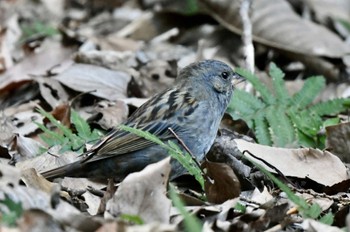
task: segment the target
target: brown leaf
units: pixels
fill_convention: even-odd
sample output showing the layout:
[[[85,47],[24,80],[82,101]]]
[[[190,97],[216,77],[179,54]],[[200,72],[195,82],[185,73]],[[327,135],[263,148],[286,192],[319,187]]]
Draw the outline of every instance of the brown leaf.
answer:
[[[60,124],[62,124],[67,127],[70,128],[71,124],[70,118],[71,114],[71,108],[69,104],[68,103],[64,103],[60,105],[59,105],[55,108],[54,109],[51,113],[55,118],[56,119],[62,123]]]
[[[202,167],[206,171],[206,175],[213,181],[205,180],[205,190],[208,201],[212,203],[220,204],[230,199],[237,198],[240,194],[241,189],[240,187],[240,183],[237,177],[233,171],[229,166],[224,163],[217,163],[206,160],[202,163]]]
[[[325,28],[312,22],[305,20],[295,13],[289,4],[286,0],[260,0],[258,1],[252,1],[252,13],[251,18],[253,29],[253,39],[258,42],[268,46],[299,54],[337,58],[342,57],[350,51],[350,47],[343,42],[336,34]],[[236,33],[241,33],[241,21],[239,12],[240,6],[240,1],[232,1],[228,0],[224,1],[206,0],[204,2],[212,16],[218,20],[223,26]]]
[[[326,127],[326,132],[327,136],[326,143],[327,149],[339,157],[342,161],[346,163],[350,163],[350,123],[348,122],[346,123],[342,123],[332,126],[330,126]]]

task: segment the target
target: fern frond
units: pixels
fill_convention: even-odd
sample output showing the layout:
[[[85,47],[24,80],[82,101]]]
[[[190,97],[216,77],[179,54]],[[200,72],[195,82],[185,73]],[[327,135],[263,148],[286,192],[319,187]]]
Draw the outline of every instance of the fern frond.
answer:
[[[269,75],[271,76],[277,102],[281,103],[282,104],[286,104],[289,98],[289,96],[285,87],[284,79],[283,79],[285,75],[282,71],[282,70],[277,67],[275,63],[272,62],[270,65],[269,70]]]
[[[68,137],[69,140],[73,140],[74,139],[74,135],[70,129],[63,125],[57,120],[54,117],[54,116],[40,107],[37,108],[37,109],[40,114],[44,116],[54,125],[61,131],[62,131],[65,136]]]
[[[45,134],[44,135],[46,136],[42,136],[40,137],[47,145],[51,146],[65,143],[66,141],[64,136],[55,132],[50,130],[44,126],[44,125],[40,123],[34,122]]]
[[[252,120],[254,116],[255,112],[256,112],[265,107],[265,105],[261,100],[254,96],[242,90],[236,89],[233,94],[230,104],[227,110],[227,111],[231,116],[235,120],[244,118],[245,119],[247,124],[251,126],[252,126]]]
[[[312,76],[314,77],[310,77],[305,81],[303,86],[301,90],[294,95],[291,99],[291,104],[298,108],[302,109],[312,103],[312,102],[320,92],[325,86],[325,79],[321,76]]]
[[[248,71],[244,69],[243,69],[238,68],[234,70],[239,74],[243,76],[253,85],[256,90],[260,93],[263,100],[265,102],[268,104],[273,104],[275,101],[276,100],[272,93],[269,90],[255,75]]]
[[[265,117],[266,116],[262,113],[259,114],[258,113],[254,119],[254,123],[255,135],[259,143],[264,145],[268,145],[272,144],[271,138],[270,135],[268,122],[266,121]]]
[[[324,102],[318,103],[310,107],[309,110],[314,113],[322,116],[325,115],[334,115],[344,111],[350,107],[346,107],[348,104],[350,100],[348,99],[333,99],[335,100],[331,100]]]
[[[294,143],[295,139],[295,133],[293,125],[291,121],[286,114],[284,109],[281,109],[283,108],[279,106],[277,107],[271,107],[267,108],[266,114],[266,118],[269,124],[271,131],[270,131],[274,145],[280,147],[284,147],[288,145],[292,145]]]
[[[81,117],[80,116],[75,110],[71,110],[71,120],[74,125],[77,132],[78,136],[86,140],[90,139],[91,134],[91,130],[89,124]]]

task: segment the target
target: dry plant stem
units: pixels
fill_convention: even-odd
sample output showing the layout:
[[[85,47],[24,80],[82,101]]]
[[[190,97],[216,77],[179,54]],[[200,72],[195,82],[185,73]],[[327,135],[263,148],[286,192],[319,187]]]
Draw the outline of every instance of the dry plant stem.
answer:
[[[157,36],[150,41],[150,43],[154,43],[154,44],[163,42],[167,41],[171,38],[178,35],[180,31],[179,30],[179,29],[175,27],[176,28],[173,28]]]
[[[250,0],[242,0],[240,10],[240,14],[242,21],[242,28],[243,32],[242,34],[243,48],[243,52],[245,60],[245,68],[249,70],[250,72],[254,73],[254,69],[255,65],[254,60],[254,47],[252,41],[252,26],[249,15],[249,11],[251,7],[252,1]]]
[[[196,158],[189,149],[186,145],[178,136],[173,130],[173,129],[169,127],[168,129],[174,136],[185,150],[189,153],[196,164],[201,170],[202,172],[201,166],[198,162]],[[202,173],[203,175],[203,172]]]

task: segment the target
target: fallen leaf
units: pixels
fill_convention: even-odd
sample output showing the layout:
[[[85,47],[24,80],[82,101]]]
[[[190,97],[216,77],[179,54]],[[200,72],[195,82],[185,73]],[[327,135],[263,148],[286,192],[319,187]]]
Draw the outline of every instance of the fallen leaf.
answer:
[[[54,78],[59,81],[66,86],[77,91],[84,92],[91,92],[91,94],[99,97],[113,101],[127,97],[127,85],[131,78],[129,74],[125,72],[121,71],[115,71],[111,70],[101,67],[92,65],[80,64],[74,64]]]
[[[250,143],[240,139],[234,139],[241,153],[246,150],[248,151],[257,157],[263,160],[276,168],[286,176],[302,178],[308,178],[326,186],[330,186],[345,180],[348,179],[346,168],[338,157],[327,151],[323,151],[316,149],[309,148],[293,149],[279,148]],[[259,164],[271,172],[276,172],[261,161],[254,158],[245,152],[245,155]],[[323,170],[330,170],[326,172]]]
[[[200,167],[205,170],[206,176],[211,180],[205,179],[205,190],[208,201],[212,203],[219,204],[231,199],[238,197],[240,195],[241,189],[240,183],[237,177],[233,171],[231,167],[224,163],[220,163],[212,162],[205,160]]]
[[[347,123],[342,123],[332,126],[327,126],[326,129],[326,144],[327,150],[328,150],[338,156],[342,161],[346,163],[350,163],[350,122],[345,122]]]
[[[333,232],[342,232],[344,231],[340,228],[324,224],[324,223],[311,219],[304,219],[304,220],[301,224],[302,229],[309,232],[318,232],[322,231]]]
[[[303,19],[298,15],[294,11],[287,0],[260,0],[258,1],[252,1],[252,18],[251,16],[253,40],[271,47],[276,48],[295,53],[303,54],[309,56],[323,56],[335,58],[339,58],[350,52],[350,47],[343,42],[336,34],[326,28],[314,23]],[[209,10],[210,14],[224,26],[235,33],[241,33],[242,24],[239,12],[241,2],[237,1],[224,1],[206,0],[204,3]]]
[[[117,191],[111,200],[107,202],[105,217],[117,217],[123,214],[139,216],[145,223],[156,222],[169,223],[170,215],[171,201],[166,196],[166,188],[171,168],[170,163],[170,157],[153,164],[151,164],[141,171],[128,175],[120,185]]]

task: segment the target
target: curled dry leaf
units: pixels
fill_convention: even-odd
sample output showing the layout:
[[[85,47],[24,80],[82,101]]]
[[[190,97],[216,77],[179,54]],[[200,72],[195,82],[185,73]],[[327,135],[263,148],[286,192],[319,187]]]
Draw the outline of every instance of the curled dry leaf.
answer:
[[[141,171],[128,175],[120,185],[117,191],[111,200],[107,202],[106,208],[105,217],[117,217],[123,214],[134,215],[138,215],[145,223],[156,222],[169,223],[170,215],[171,201],[166,196],[166,188],[171,168],[170,163],[170,157],[153,164],[151,164]]]
[[[231,167],[224,163],[216,163],[207,160],[203,162],[202,167],[206,172],[206,174],[211,180],[206,179],[205,184],[205,190],[207,198],[209,202],[219,204],[231,199],[238,197],[240,195],[241,189],[240,183],[237,177],[231,168]]]
[[[318,149],[307,148],[295,149],[291,149],[271,147],[247,142],[237,138],[235,141],[237,143],[238,147],[241,152],[247,150],[255,156],[263,160],[278,169],[283,175],[288,176],[302,178],[308,178],[326,186],[330,186],[345,180],[348,179],[346,168],[338,157],[327,151],[322,151]],[[261,165],[268,170],[272,172],[275,172],[261,161],[254,158],[245,152],[245,156]],[[331,170],[326,172],[323,170]]]
[[[17,153],[19,153],[14,155],[19,157],[15,159],[16,161],[30,159],[28,158],[32,158],[40,154],[40,149],[42,146],[39,142],[33,139],[25,137],[19,134],[16,134],[12,148],[12,149],[17,151]]]
[[[253,29],[253,39],[258,42],[268,46],[294,53],[317,56],[323,56],[335,58],[339,58],[350,52],[350,47],[343,42],[339,37],[329,30],[312,22],[304,20],[298,15],[293,10],[286,0],[260,0],[258,1],[252,1],[252,13],[251,18]],[[241,33],[241,21],[239,12],[240,6],[240,1],[232,1],[228,0],[224,1],[205,0],[204,3],[212,16],[220,22],[224,26],[230,30],[237,33]]]

